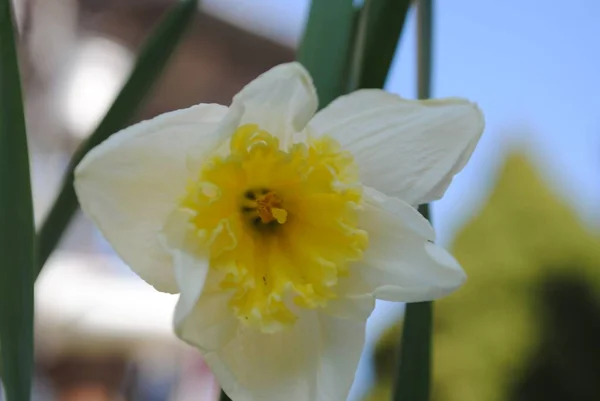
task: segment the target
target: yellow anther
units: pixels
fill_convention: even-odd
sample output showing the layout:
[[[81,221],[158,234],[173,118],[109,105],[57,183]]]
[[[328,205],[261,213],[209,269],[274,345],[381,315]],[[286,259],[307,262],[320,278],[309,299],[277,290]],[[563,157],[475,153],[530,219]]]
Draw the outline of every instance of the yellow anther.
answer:
[[[267,193],[259,196],[256,200],[257,207],[257,211],[262,223],[267,224],[275,220],[281,224],[285,223],[287,219],[287,211],[282,208],[282,201],[275,193],[271,192],[267,192]]]
[[[279,224],[284,224],[287,220],[288,213],[285,209],[277,208],[272,208],[271,211],[272,214]]]

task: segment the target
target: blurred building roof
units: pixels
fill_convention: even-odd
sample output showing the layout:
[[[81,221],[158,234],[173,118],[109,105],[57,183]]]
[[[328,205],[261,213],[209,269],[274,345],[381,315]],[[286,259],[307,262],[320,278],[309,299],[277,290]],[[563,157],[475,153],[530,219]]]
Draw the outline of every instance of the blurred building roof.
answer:
[[[285,45],[295,47],[301,38],[305,19],[309,10],[310,0],[203,0],[200,8],[207,13],[213,15],[239,27]]]
[[[304,24],[310,5],[310,0],[199,0],[199,7],[202,12],[222,20],[232,25],[286,46],[295,47],[301,36]],[[121,5],[130,6],[163,7],[173,5],[179,0],[80,0],[80,3],[88,7],[113,7]]]

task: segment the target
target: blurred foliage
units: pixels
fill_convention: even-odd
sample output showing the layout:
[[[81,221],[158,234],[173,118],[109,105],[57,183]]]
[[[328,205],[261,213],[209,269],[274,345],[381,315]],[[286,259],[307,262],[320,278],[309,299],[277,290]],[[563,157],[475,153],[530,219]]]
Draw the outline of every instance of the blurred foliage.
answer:
[[[600,399],[600,349],[597,342],[600,337],[600,236],[586,227],[571,208],[554,194],[522,154],[513,154],[507,160],[489,200],[480,213],[458,235],[452,250],[469,275],[469,281],[460,291],[436,304],[434,327],[434,374],[433,401],[545,401],[556,400],[583,401]],[[400,329],[398,323],[383,335],[375,355],[378,382],[366,401],[390,400],[394,361]]]
[[[75,168],[89,151],[112,135],[129,124],[144,101],[157,82],[180,41],[197,14],[198,0],[184,0],[177,3],[151,33],[139,53],[135,64],[127,80],[104,117],[91,135],[79,147],[70,161],[58,195],[39,231],[37,238],[37,276],[58,244],[78,208],[78,202],[73,185]]]

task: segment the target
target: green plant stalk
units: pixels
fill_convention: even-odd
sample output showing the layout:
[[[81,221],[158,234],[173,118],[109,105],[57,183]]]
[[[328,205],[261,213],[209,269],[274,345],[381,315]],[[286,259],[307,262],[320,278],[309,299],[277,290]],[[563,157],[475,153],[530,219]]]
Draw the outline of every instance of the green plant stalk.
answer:
[[[30,400],[34,358],[33,323],[34,315],[34,224],[26,130],[16,47],[14,16],[10,0],[0,0],[0,342],[2,346],[0,357],[0,369],[3,373],[4,387],[7,401],[26,401]]]
[[[364,62],[365,50],[367,46],[367,29],[369,25],[369,13],[368,11],[372,2],[366,0],[363,6],[355,8],[353,26],[352,46],[350,54],[348,56],[349,67],[347,69],[347,92],[349,93],[358,89],[360,85],[361,76],[364,66]]]
[[[58,196],[54,203],[37,236],[38,255],[37,276],[45,263],[58,244],[67,227],[78,208],[78,203],[73,185],[75,167],[91,149],[99,144],[113,134],[129,124],[158,79],[185,31],[192,21],[197,12],[198,0],[184,0],[175,6],[152,33],[146,42],[128,79],[105,116],[94,132],[79,148],[71,159]]]
[[[393,401],[422,401],[429,400],[430,394],[430,381],[432,342],[432,329],[433,307],[432,302],[407,303],[403,327],[400,360],[393,397]]]
[[[417,7],[417,69],[417,95],[419,99],[426,99],[431,97],[432,65],[432,54],[433,50],[432,46],[433,38],[433,0],[419,0]]]
[[[408,303],[406,307],[402,333],[399,362],[394,388],[393,401],[425,401],[430,399],[430,384],[432,349],[432,336],[433,302],[419,302],[417,303]],[[428,205],[420,205],[419,210],[424,217],[430,219]]]
[[[349,62],[352,46],[355,16],[355,10],[352,0],[313,0],[310,11],[306,29],[301,43],[297,53],[297,59],[311,73],[319,98],[319,104],[321,108],[326,106],[333,100],[346,92]]]
[[[406,18],[411,2],[410,0],[365,0],[363,11],[364,16],[367,20],[364,47],[357,86],[359,88],[383,88],[400,39]]]
[[[426,401],[430,400],[432,352],[432,336],[433,302],[420,302],[406,304],[398,370],[394,388],[393,401]],[[418,99],[430,98],[431,90],[432,62],[433,0],[419,0],[417,7],[417,69],[418,73],[417,82]],[[423,216],[430,220],[429,205],[420,205],[419,210]]]
[[[219,401],[231,401],[231,400],[228,396],[224,391],[221,391],[221,392],[220,396]]]

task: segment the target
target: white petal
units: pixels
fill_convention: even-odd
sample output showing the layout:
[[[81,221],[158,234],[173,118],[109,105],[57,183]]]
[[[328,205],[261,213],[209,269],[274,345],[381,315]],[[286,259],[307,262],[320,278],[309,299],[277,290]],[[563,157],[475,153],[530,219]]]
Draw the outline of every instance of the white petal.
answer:
[[[407,100],[380,90],[361,90],[339,98],[316,115],[309,125],[318,134],[331,136],[340,142],[342,146],[352,152],[359,166],[363,183],[389,195],[397,197],[412,205],[424,203],[441,198],[450,183],[452,177],[462,169],[470,157],[484,129],[483,115],[476,105],[464,99],[454,98],[419,101]]]
[[[196,304],[205,286],[209,270],[209,258],[207,254],[207,250],[201,247],[196,233],[189,223],[194,214],[190,211],[185,209],[177,209],[168,217],[163,229],[159,234],[159,239],[164,249],[171,253],[174,273],[181,294],[176,307],[175,318],[176,322],[182,316],[188,315]]]
[[[203,104],[186,109],[164,114],[151,120],[136,124],[115,134],[88,153],[78,166],[75,173],[75,188],[83,211],[94,222],[122,259],[146,281],[160,291],[179,292],[173,273],[171,257],[160,244],[158,234],[185,192],[185,186],[192,173],[185,167],[189,157],[201,157],[218,145],[219,138],[215,130],[228,109],[224,106]]]
[[[245,87],[234,97],[231,107],[231,111],[226,119],[229,123],[228,127],[235,127],[246,124],[258,124],[260,128],[281,139],[284,146],[289,146],[293,134],[302,131],[309,120],[313,117],[318,105],[318,101],[311,77],[305,69],[298,63],[294,62],[277,66],[261,75]]]
[[[178,256],[174,256],[174,271],[180,291],[180,296],[176,307],[175,320],[181,319],[180,316],[187,316],[195,306],[203,291],[209,268],[208,259],[197,259],[190,255],[180,251]]]
[[[366,321],[369,317],[374,309],[375,305],[375,298],[371,293],[364,293],[340,296],[339,298],[329,301],[323,313],[342,319],[351,319],[357,321]]]
[[[333,318],[313,311],[303,311],[294,326],[288,330],[273,334],[265,334],[240,324],[230,342],[224,346],[213,351],[202,351],[205,360],[230,398],[236,401],[278,401],[283,400],[306,401],[320,401],[345,400],[353,380],[364,342],[365,322]],[[206,306],[195,311],[182,326],[187,328],[177,330],[181,338],[192,345],[205,344],[206,332],[212,329],[212,337],[217,339],[218,333],[214,324],[223,311],[213,312]],[[225,326],[224,337],[228,338],[232,332],[230,327]],[[212,320],[212,324],[198,322],[202,319]],[[208,312],[208,318],[200,312]],[[219,303],[215,300],[213,307]]]
[[[336,287],[336,291],[338,295],[336,299],[329,300],[324,310],[324,313],[343,319],[350,319],[358,321],[366,321],[371,314],[375,306],[375,299],[370,288],[366,286],[362,275],[353,275],[346,277],[342,277]]]
[[[185,341],[200,349],[204,353],[214,351],[224,347],[233,340],[238,328],[239,321],[232,313],[228,304],[232,294],[219,288],[220,277],[215,277],[214,272],[210,271],[206,280],[200,296],[190,309],[190,303],[194,296],[199,295],[197,289],[190,285],[182,287],[182,294],[176,306],[174,317],[174,324],[177,335]],[[193,271],[188,275],[194,275]],[[184,274],[180,277],[185,278]]]
[[[390,198],[369,188],[365,188],[366,200],[365,207],[361,214],[360,221],[361,227],[369,233],[369,246],[361,263],[353,266],[350,275],[364,280],[365,287],[379,299],[400,302],[415,302],[433,300],[449,294],[463,284],[466,278],[465,273],[453,257],[442,248],[432,243],[435,234],[429,223],[411,206],[395,198]]]

